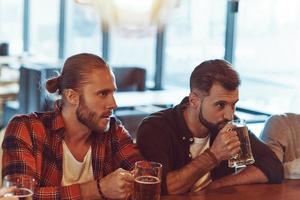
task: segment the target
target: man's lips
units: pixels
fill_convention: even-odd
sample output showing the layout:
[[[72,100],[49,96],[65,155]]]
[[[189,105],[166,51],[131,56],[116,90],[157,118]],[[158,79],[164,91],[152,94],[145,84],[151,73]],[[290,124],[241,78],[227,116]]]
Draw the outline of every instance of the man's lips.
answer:
[[[110,118],[112,116],[112,112],[106,112],[102,114],[101,117],[104,118]]]

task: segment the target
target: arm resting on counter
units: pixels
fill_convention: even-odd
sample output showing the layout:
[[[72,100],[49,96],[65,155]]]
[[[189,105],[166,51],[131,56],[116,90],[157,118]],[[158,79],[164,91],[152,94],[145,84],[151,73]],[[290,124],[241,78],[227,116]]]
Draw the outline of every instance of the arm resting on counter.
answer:
[[[190,189],[195,182],[204,175],[209,172],[218,165],[218,164],[215,158],[213,158],[209,152],[205,151],[200,155],[190,162],[190,163],[178,170],[172,171],[167,174],[167,178],[166,181],[169,194],[181,194],[189,192]]]
[[[268,182],[268,179],[264,173],[256,167],[254,166],[249,166],[238,172],[238,173],[227,176],[212,182],[207,188],[208,190],[211,189],[215,189],[223,187],[238,185],[256,183],[264,183]]]

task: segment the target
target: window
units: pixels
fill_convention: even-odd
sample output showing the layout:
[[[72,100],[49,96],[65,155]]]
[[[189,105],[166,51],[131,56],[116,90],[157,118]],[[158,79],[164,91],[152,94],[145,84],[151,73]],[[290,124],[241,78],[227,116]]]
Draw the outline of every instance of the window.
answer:
[[[48,61],[51,60],[56,60],[58,56],[58,34],[59,12],[59,0],[44,1],[38,0],[30,0],[30,29],[29,33],[30,39],[29,38],[30,53]]]
[[[187,0],[183,1],[178,1],[179,3],[172,14],[168,23],[166,33],[165,63],[164,84],[167,87],[189,87],[189,78],[191,73],[195,66],[208,59],[223,58],[224,56],[224,52],[226,9],[227,1],[211,0]]]
[[[297,13],[300,9],[300,2],[297,0],[266,0],[262,1],[258,0],[244,0],[240,2],[240,7],[238,15],[237,27],[235,61],[235,66],[240,73],[242,78],[241,97],[241,101],[248,107],[271,113],[292,112],[300,112],[299,104],[300,100],[299,86],[300,66],[298,59],[300,55],[300,20]]]
[[[69,0],[67,6],[68,7],[67,11],[66,34],[66,57],[78,53],[87,52],[96,54],[101,56],[102,52],[102,36],[101,31],[100,18],[98,14],[92,7],[86,5],[80,4],[76,4],[73,0]]]
[[[135,31],[133,32],[116,28],[111,29],[110,34],[110,42],[111,42],[109,50],[110,50],[109,57],[109,62],[111,66],[116,67],[129,66],[137,67],[141,67],[146,69],[148,83],[147,84],[148,88],[153,86],[155,63],[156,31],[154,27],[149,27],[148,31],[137,32]]]
[[[12,55],[18,55],[22,53],[23,45],[23,1],[17,0],[0,0],[0,43],[4,42],[9,43],[9,53]]]

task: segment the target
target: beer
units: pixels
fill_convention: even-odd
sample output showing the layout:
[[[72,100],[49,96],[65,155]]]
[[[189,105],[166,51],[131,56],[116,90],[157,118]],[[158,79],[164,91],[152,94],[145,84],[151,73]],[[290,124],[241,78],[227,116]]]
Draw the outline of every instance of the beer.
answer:
[[[134,184],[133,199],[136,200],[160,200],[161,182],[162,164],[155,162],[141,161],[137,161],[135,164],[134,176],[135,178]]]
[[[28,175],[22,174],[9,174],[11,175],[6,175],[3,179],[3,186],[8,188],[14,186],[17,188],[15,189],[10,193],[5,194],[4,196],[17,197],[18,197],[19,200],[32,200],[33,198],[33,192],[35,184],[35,179]]]
[[[20,200],[32,200],[33,198],[33,193],[30,189],[24,188],[19,188],[16,190],[14,195],[18,197],[19,199]]]
[[[161,182],[159,178],[154,176],[138,176],[140,177],[136,177],[134,183],[134,200],[159,200],[160,198],[161,186]]]
[[[30,189],[24,188],[16,188],[12,193],[8,193],[3,196],[6,197],[16,197],[20,200],[33,200],[33,193]]]
[[[234,129],[236,132],[241,144],[241,149],[239,153],[235,156],[229,159],[228,164],[229,167],[243,167],[247,165],[253,164],[255,162],[252,154],[249,136],[247,126],[239,126]]]

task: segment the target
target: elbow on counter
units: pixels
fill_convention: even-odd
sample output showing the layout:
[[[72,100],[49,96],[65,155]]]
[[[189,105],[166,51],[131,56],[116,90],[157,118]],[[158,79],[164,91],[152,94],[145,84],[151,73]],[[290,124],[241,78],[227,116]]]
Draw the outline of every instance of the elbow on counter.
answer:
[[[272,166],[271,165],[272,171],[270,173],[269,179],[269,183],[273,184],[277,184],[282,183],[282,182],[284,179],[284,169],[282,164],[278,159],[279,163],[277,163]]]

